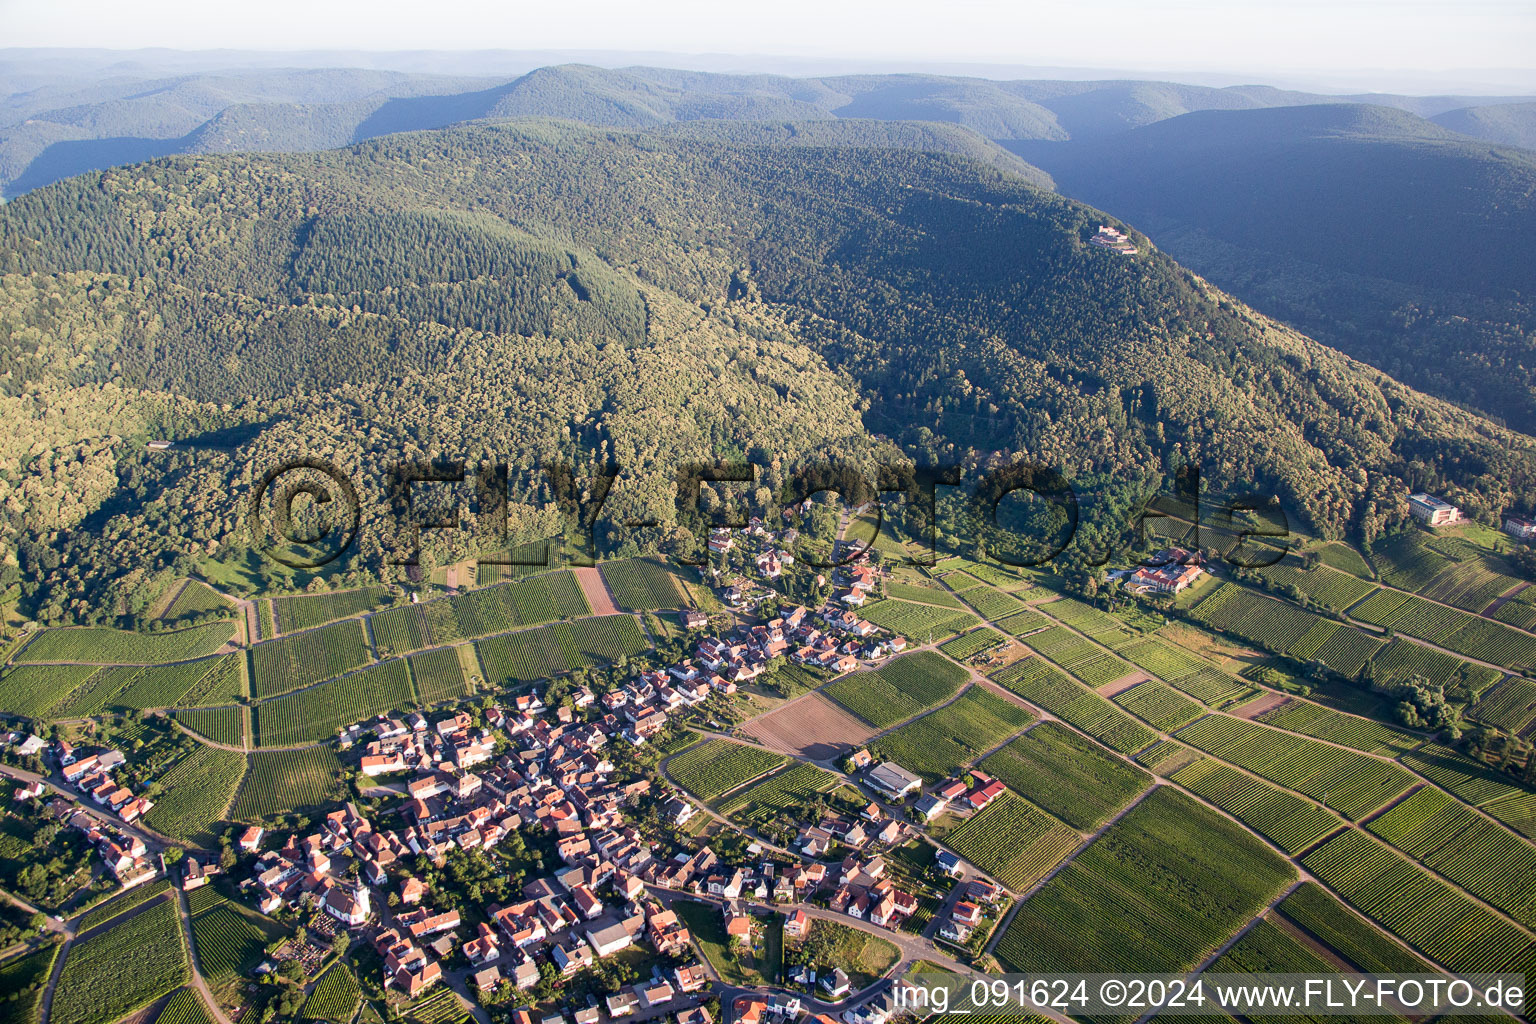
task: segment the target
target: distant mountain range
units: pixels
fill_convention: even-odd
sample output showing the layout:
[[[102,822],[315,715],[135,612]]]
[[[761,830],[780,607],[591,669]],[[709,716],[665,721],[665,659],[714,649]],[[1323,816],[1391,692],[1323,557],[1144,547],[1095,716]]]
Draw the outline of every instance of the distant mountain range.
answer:
[[[9,197],[72,174],[175,153],[320,150],[400,131],[429,129],[469,120],[526,116],[566,118],[599,125],[643,127],[690,120],[793,121],[841,118],[934,121],[965,127],[999,143],[1098,139],[1192,112],[1368,101],[1443,121],[1446,126],[1488,141],[1527,145],[1536,130],[1536,106],[1519,97],[1324,96],[1260,86],[1218,88],[1149,81],[1005,81],[929,75],[858,75],[811,78],[707,73],[643,67],[612,70],[579,65],[538,68],[510,81],[353,68],[202,70],[157,79],[116,73],[110,66],[80,82],[55,70],[23,74],[0,61],[0,85],[9,92],[0,103],[0,191]]]

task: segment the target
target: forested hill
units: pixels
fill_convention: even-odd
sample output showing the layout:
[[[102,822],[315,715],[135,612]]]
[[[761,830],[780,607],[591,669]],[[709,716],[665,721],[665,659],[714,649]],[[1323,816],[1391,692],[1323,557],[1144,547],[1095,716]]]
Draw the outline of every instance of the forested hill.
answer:
[[[1059,467],[1090,498],[1146,496],[1179,464],[1198,462],[1213,487],[1271,490],[1316,530],[1373,532],[1402,513],[1405,489],[1429,485],[1476,511],[1498,509],[1531,487],[1536,443],[1426,397],[1267,320],[1195,278],[1131,231],[1142,252],[1130,258],[1086,243],[1106,216],[975,160],[901,150],[770,146],[527,121],[388,137],[338,151],[306,155],[181,157],[83,177],[36,191],[0,209],[4,414],[16,426],[0,444],[0,460],[24,469],[0,478],[7,528],[20,546],[31,608],[45,617],[129,609],[143,575],[242,544],[239,503],[253,472],[287,454],[318,454],[347,467],[376,498],[385,465],[401,457],[592,456],[628,467],[603,514],[614,524],[655,517],[661,526],[631,534],[650,544],[671,542],[673,472],[683,459],[748,456],[764,470],[749,500],[763,507],[798,460],[829,455],[867,466],[891,453],[883,434],[921,461],[1029,458]],[[514,527],[540,535],[548,492],[515,480]],[[189,451],[146,457],[141,442],[160,433],[193,442]],[[368,535],[348,569],[366,570],[390,540]]]
[[[1404,111],[1377,106],[1331,105],[1186,114],[1104,140],[1015,146],[1016,150],[1052,174],[1062,191],[1136,222],[1182,261],[1259,308],[1409,383],[1494,415],[1528,432],[1536,430],[1536,304],[1536,153],[1473,140]]]

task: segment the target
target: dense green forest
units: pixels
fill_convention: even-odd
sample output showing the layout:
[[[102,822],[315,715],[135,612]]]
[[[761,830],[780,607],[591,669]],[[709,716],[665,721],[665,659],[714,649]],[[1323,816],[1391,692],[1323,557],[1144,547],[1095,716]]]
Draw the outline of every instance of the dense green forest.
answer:
[[[514,538],[545,536],[561,527],[543,461],[622,467],[597,526],[611,546],[677,548],[694,542],[673,503],[681,463],[745,458],[760,467],[742,502],[766,512],[801,464],[830,458],[866,473],[895,458],[965,465],[972,480],[986,467],[1027,459],[1054,467],[1083,498],[1086,544],[1120,534],[1126,508],[1192,462],[1213,490],[1273,493],[1308,530],[1371,537],[1405,515],[1405,489],[1428,486],[1487,516],[1530,492],[1536,442],[1416,392],[1268,320],[1204,283],[1131,232],[1143,252],[1126,258],[1085,243],[1107,217],[976,159],[898,149],[779,144],[524,121],[394,136],[316,155],[180,157],[89,175],[32,192],[0,209],[0,320],[11,335],[0,407],[17,426],[0,444],[2,522],[27,612],[43,620],[140,615],[159,579],[204,560],[238,561],[248,543],[243,502],[255,477],[288,458],[311,455],[337,464],[358,483],[364,511],[360,543],[329,571],[352,579],[375,575],[409,544],[382,514],[390,466],[402,458],[512,462],[508,517]],[[143,451],[155,436],[183,442],[169,453]],[[462,553],[470,540],[457,535],[441,555]]]

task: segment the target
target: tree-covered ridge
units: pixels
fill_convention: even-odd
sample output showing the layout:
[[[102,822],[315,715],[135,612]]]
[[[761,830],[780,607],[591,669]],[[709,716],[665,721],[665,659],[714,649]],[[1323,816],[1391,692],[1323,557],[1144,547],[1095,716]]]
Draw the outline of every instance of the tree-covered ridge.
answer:
[[[1201,465],[1212,488],[1276,492],[1309,527],[1335,534],[1402,516],[1405,489],[1432,485],[1477,511],[1501,508],[1529,486],[1533,442],[1419,394],[1267,320],[1195,278],[1136,236],[1142,254],[1128,259],[1086,244],[1104,216],[974,160],[899,150],[761,146],[536,121],[396,136],[321,155],[180,158],[81,178],[25,196],[0,211],[0,268],[16,280],[5,316],[69,323],[76,365],[60,378],[43,369],[32,387],[129,385],[144,394],[181,396],[111,449],[121,487],[87,514],[40,522],[20,508],[6,522],[53,613],[133,606],[123,576],[239,548],[243,490],[261,469],[298,454],[330,458],[367,488],[364,508],[377,507],[388,465],[404,457],[608,460],[627,468],[604,509],[604,522],[639,545],[673,542],[673,478],[681,461],[747,456],[764,468],[749,498],[763,509],[798,463],[815,454],[872,466],[886,434],[919,461],[1035,460],[1058,467],[1111,516],[1187,461]],[[551,495],[542,476],[514,473],[512,521],[540,537]],[[130,449],[153,431],[205,442],[194,450],[151,456]],[[396,542],[373,525],[346,568],[360,572]],[[620,524],[651,519],[659,526],[620,531]]]

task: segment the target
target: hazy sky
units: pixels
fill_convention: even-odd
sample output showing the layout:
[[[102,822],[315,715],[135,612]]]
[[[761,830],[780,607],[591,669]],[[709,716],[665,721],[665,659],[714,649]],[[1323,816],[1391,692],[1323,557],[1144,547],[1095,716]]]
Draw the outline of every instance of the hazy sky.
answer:
[[[728,0],[584,0],[578,3],[514,0],[225,0],[0,0],[0,46],[50,46],[281,49],[594,49],[998,63],[1237,72],[1366,72],[1383,69],[1429,72],[1532,68],[1536,63],[1536,0],[950,0],[775,0],[769,3]]]

